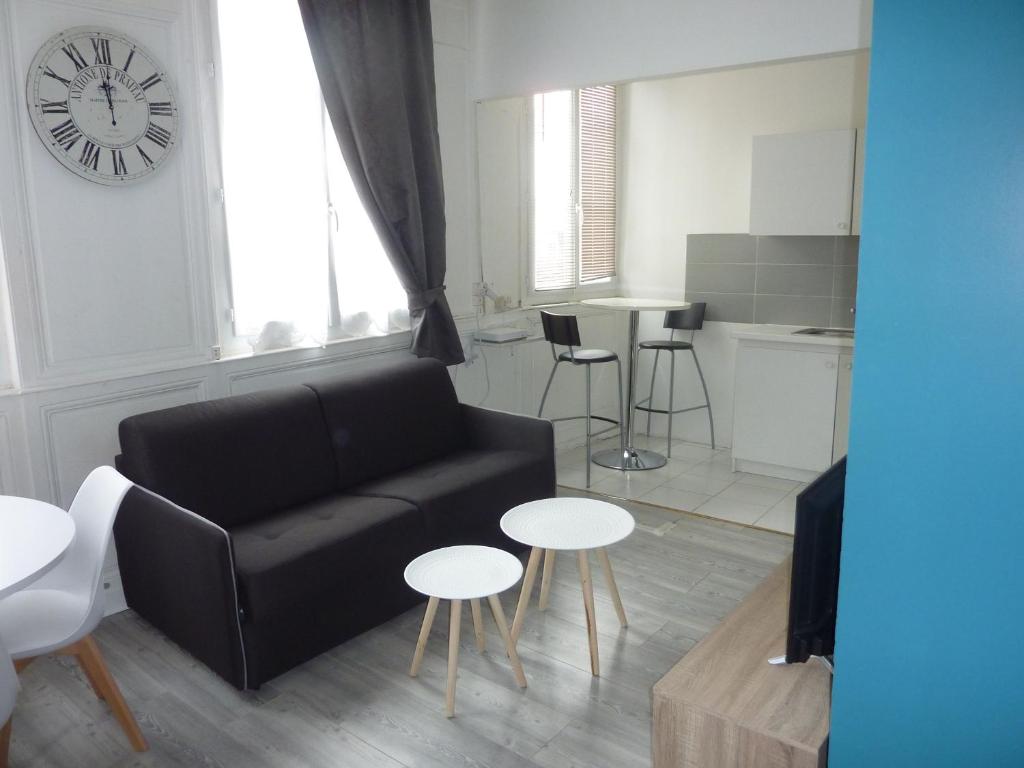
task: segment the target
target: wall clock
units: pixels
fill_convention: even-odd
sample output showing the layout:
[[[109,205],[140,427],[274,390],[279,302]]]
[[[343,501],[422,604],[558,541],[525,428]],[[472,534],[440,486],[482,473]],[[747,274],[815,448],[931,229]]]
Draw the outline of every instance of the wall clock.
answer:
[[[74,27],[51,37],[34,56],[28,75],[27,88],[28,107],[35,130],[51,154],[68,169],[91,182],[115,186],[141,181],[163,165],[178,139],[178,108],[174,93],[163,67],[144,47],[123,33],[100,27]]]

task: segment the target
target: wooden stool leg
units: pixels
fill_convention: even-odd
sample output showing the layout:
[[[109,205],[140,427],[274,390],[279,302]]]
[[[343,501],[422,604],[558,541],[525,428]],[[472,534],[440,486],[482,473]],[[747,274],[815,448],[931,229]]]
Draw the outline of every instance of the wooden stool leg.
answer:
[[[591,575],[587,550],[580,550],[577,554],[587,625],[591,667],[593,676],[599,676],[599,662],[597,629]]]
[[[543,550],[534,546],[531,552],[525,572],[523,583],[511,631],[512,642],[517,642],[525,616]]]
[[[449,648],[447,685],[446,692],[446,717],[451,718],[455,713],[455,699],[457,676],[457,668],[461,627],[461,614],[462,600],[450,600],[450,609]]]
[[[439,598],[435,597],[430,597],[428,602],[423,620],[409,673],[411,677],[416,677],[420,668],[431,628],[434,621],[439,602]]]
[[[471,599],[471,610],[474,626],[474,630],[477,650],[480,652],[485,652],[486,645],[481,608],[481,604],[479,599]]]
[[[0,729],[0,768],[8,768],[8,760],[9,746],[11,738],[11,719],[8,720]]]
[[[126,734],[133,749],[139,752],[148,751],[148,746],[131,711],[128,707],[116,682],[111,675],[103,659],[97,644],[90,634],[68,649],[74,654],[89,680],[99,687],[102,698],[106,700]]]
[[[605,575],[607,585],[612,598],[615,609],[622,627],[627,627],[628,623],[614,577],[609,557],[605,548],[599,548],[597,551],[598,557]]]
[[[493,594],[487,598],[500,635],[505,643],[508,656],[510,660],[517,683],[521,687],[527,687],[527,682],[515,645],[512,640],[505,616],[499,598]]]
[[[547,609],[548,605],[552,579],[555,562],[556,551],[551,549],[545,550],[542,580],[539,602],[539,608],[542,612]]]

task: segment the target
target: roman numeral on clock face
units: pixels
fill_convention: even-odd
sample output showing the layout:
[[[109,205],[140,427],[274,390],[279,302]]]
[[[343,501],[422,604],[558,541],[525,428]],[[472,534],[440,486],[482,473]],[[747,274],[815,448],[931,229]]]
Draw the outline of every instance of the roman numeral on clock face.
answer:
[[[127,73],[134,56],[136,48],[132,47],[124,64],[122,70]]]
[[[88,65],[81,53],[74,43],[75,42],[71,42],[61,48],[75,66],[77,72],[85,69]]]
[[[136,148],[140,156],[146,167],[152,167],[153,163],[152,159],[144,152],[140,146],[136,145]]]
[[[150,114],[156,116],[172,116],[172,109],[170,101],[165,101],[161,102],[150,102],[149,105]]]
[[[111,151],[112,158],[113,172],[115,176],[122,176],[127,174],[126,165],[121,150],[113,149]]]
[[[90,141],[86,141],[79,158],[79,163],[96,171],[98,167],[100,152],[100,147],[94,144]]]
[[[62,123],[52,128],[51,133],[55,141],[66,151],[70,150],[82,135],[78,128],[70,118]]]
[[[91,39],[91,43],[95,54],[95,64],[107,65],[111,65],[111,57],[110,42],[108,39],[96,37]]]
[[[65,86],[70,87],[71,81],[57,74],[49,67],[47,67],[44,73],[47,76],[55,80],[61,82]]]
[[[145,133],[145,137],[162,148],[166,148],[171,138],[171,133],[160,126],[150,123]]]
[[[159,73],[155,73],[147,78],[143,80],[139,83],[143,90],[147,90],[154,85],[162,81],[162,79]]]
[[[41,101],[40,106],[41,112],[44,114],[69,114],[69,108],[67,99],[62,101]]]

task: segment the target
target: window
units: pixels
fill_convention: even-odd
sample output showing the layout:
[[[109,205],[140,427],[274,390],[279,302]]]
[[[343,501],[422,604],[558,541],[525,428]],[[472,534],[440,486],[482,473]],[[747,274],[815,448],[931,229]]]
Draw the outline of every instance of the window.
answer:
[[[616,92],[613,85],[534,95],[532,107],[532,211],[531,272],[533,292],[565,293],[609,284],[616,274]]]
[[[236,335],[276,346],[296,343],[304,336],[319,342],[329,339],[387,333],[404,326],[406,298],[355,191],[325,109],[298,7],[295,3],[269,3],[253,14],[250,4],[234,0],[221,0],[218,6],[223,120],[222,147],[225,212],[230,266],[233,318]],[[252,66],[265,58],[267,41],[272,39],[275,60],[288,62],[287,66]]]

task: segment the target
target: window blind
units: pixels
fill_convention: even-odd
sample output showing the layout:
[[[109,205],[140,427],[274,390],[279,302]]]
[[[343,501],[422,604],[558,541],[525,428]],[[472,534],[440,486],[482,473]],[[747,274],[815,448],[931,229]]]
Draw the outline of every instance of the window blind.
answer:
[[[563,290],[575,287],[577,275],[578,215],[575,195],[577,147],[573,91],[559,91],[533,96],[533,182],[532,186],[533,238],[533,288],[538,291]]]
[[[585,282],[609,278],[615,275],[616,229],[616,90],[613,85],[580,89],[579,94],[579,196],[581,212],[579,258],[579,282]]]

